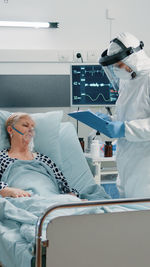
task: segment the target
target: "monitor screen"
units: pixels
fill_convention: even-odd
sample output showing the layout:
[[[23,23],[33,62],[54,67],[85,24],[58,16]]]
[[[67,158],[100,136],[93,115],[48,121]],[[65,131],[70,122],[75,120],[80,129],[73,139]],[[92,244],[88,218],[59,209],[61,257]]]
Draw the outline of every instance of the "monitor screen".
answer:
[[[104,105],[104,106],[108,105],[110,106],[115,104],[118,97],[118,88],[117,84],[113,87],[103,69],[101,65],[88,65],[81,64],[79,65],[71,65],[71,98],[71,105],[81,106],[85,106]]]

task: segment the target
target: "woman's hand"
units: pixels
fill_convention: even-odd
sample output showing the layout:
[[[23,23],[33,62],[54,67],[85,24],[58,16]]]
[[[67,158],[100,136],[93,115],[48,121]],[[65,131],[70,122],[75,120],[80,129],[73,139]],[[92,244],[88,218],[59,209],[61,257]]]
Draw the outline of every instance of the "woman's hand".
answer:
[[[31,195],[27,192],[21,189],[8,187],[6,187],[0,191],[0,195],[3,197],[11,197],[15,198],[22,197],[31,197]]]

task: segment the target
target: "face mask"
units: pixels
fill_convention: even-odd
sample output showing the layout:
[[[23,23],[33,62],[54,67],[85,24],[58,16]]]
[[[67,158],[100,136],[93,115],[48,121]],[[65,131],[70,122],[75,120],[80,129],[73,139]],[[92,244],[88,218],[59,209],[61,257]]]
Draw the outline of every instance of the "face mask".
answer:
[[[13,126],[12,127],[13,129],[20,134],[23,135],[25,140],[28,141],[29,141],[29,146],[28,146],[30,151],[33,151],[34,147],[34,143],[33,139],[34,133],[34,129],[30,129],[28,133],[25,134],[20,131]]]
[[[132,72],[128,72],[123,68],[121,68],[113,67],[114,74],[119,78],[125,80],[131,80],[132,78]]]
[[[26,133],[25,134],[20,131],[13,126],[11,127],[18,133],[24,136],[24,139],[27,141],[31,139],[32,137],[33,139],[34,133],[34,129],[31,129]]]

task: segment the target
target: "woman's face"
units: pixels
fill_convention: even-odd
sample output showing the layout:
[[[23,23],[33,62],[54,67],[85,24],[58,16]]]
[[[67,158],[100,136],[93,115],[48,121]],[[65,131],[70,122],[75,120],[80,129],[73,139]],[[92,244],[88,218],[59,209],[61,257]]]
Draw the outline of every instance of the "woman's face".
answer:
[[[13,130],[12,134],[12,138],[16,138],[23,139],[21,140],[27,144],[30,143],[31,140],[34,135],[34,130],[35,124],[34,122],[30,117],[26,116],[22,118],[17,122],[16,121],[14,128],[12,128]],[[19,132],[15,131],[18,130]]]

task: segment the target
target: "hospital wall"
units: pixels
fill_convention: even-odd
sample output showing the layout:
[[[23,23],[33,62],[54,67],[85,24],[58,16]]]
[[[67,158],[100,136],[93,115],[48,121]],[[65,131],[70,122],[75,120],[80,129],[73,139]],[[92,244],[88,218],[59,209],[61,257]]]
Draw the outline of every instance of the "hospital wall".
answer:
[[[0,28],[0,75],[30,75],[34,74],[39,75],[70,75],[70,65],[73,63],[81,63],[80,59],[76,59],[76,53],[80,52],[83,57],[84,63],[89,63],[93,64],[98,63],[98,59],[101,53],[107,46],[110,40],[118,33],[123,31],[127,31],[132,33],[145,43],[145,50],[150,55],[150,37],[147,33],[147,27],[149,24],[149,16],[150,4],[148,0],[144,0],[140,3],[135,0],[130,1],[116,0],[107,0],[103,1],[99,0],[57,0],[53,1],[49,0],[15,0],[11,1],[0,1],[0,20],[40,21],[59,21],[59,29],[36,29]],[[64,109],[64,121],[72,121],[76,127],[76,122],[67,116],[67,112],[77,109],[72,107],[53,107],[49,106],[45,108],[23,108],[22,111],[36,112],[60,109]],[[91,130],[90,128],[79,123],[79,136],[86,137]],[[91,108],[92,110],[106,112],[102,107]],[[10,107],[9,110],[18,110]]]

